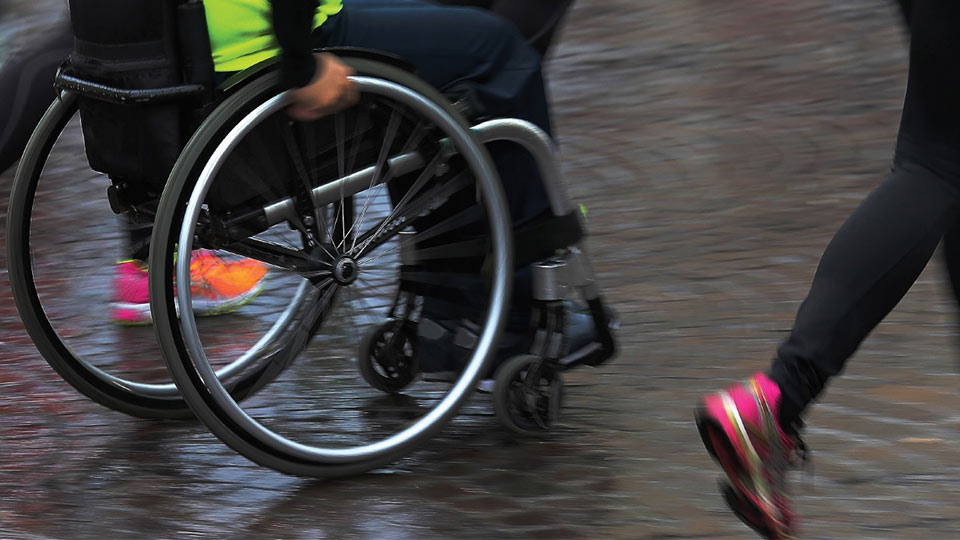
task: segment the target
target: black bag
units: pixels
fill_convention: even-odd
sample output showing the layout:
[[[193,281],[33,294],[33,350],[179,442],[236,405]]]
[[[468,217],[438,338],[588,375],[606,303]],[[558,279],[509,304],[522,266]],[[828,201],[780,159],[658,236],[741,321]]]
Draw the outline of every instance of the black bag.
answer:
[[[178,85],[183,82],[179,57],[177,33],[177,3],[173,0],[70,0],[71,19],[75,41],[75,49],[63,67],[65,73],[89,81],[111,87],[125,89],[153,89]],[[80,95],[79,106],[87,156],[91,168],[109,175],[155,188],[161,188],[178,156],[185,140],[182,117],[182,104],[175,102],[148,104],[112,103]]]

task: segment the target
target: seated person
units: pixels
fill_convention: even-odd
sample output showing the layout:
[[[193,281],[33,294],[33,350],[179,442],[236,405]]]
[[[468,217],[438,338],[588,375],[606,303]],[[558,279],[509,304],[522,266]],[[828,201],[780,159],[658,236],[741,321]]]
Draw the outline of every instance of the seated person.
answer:
[[[7,170],[19,158],[33,129],[55,95],[52,82],[58,67],[73,49],[73,38],[68,19],[59,19],[40,39],[30,43],[17,53],[10,53],[8,48],[0,52],[0,127],[0,173]],[[541,54],[545,54],[554,37],[557,27],[573,0],[439,0],[443,4],[484,7],[514,24]],[[379,4],[384,0],[347,0],[352,3],[371,1]]]
[[[312,47],[351,46],[387,51],[411,61],[425,80],[442,91],[454,85],[468,83],[486,112],[493,116],[525,118],[549,132],[550,128],[539,54],[528,45],[518,30],[494,15],[478,10],[441,6],[421,1],[389,2],[370,0],[286,0],[272,4],[267,0],[206,0],[205,4],[215,67],[221,73],[237,72],[274,55],[281,54],[282,80],[297,101],[288,111],[295,119],[310,120],[351,104],[356,95],[347,77],[352,73],[331,54],[312,54]],[[512,214],[519,225],[548,211],[548,203],[533,159],[518,146],[501,142],[490,146],[503,180]],[[117,319],[131,322],[129,314],[139,314],[138,322],[149,318],[144,264],[132,259],[118,265]],[[238,275],[232,297],[247,298],[260,284],[263,274],[253,260],[218,275]],[[529,270],[519,270],[513,311],[525,327],[531,296]],[[132,234],[134,259],[141,259],[150,226]],[[238,307],[239,303],[226,303],[218,312]],[[198,273],[210,265],[197,264]],[[249,21],[240,26],[235,21]]]
[[[31,132],[54,95],[52,87],[47,91],[57,67],[72,49],[73,39],[68,22],[64,19],[51,29],[47,38],[32,44],[14,58],[6,58],[0,76],[0,103],[0,119],[0,171],[5,170],[17,160]],[[149,250],[150,224],[132,224],[127,225],[130,239],[122,260],[116,265],[112,319],[121,324],[144,324],[150,322],[145,259]],[[210,293],[217,290],[233,290],[233,294],[222,293],[209,299],[207,313],[222,313],[238,307],[261,286],[262,269],[253,263],[228,266],[210,253],[206,253],[194,274],[196,291]],[[506,1],[480,0],[445,0],[444,3],[483,6],[510,20],[544,52],[556,26],[570,2],[547,0],[512,0]],[[276,54],[276,42],[261,51],[238,55],[234,46],[250,48],[243,39],[269,39],[270,25],[262,25],[254,32],[222,32],[230,13],[242,13],[225,6],[229,11],[217,14],[217,10],[230,2],[206,0],[216,61],[220,71],[235,71],[248,66],[267,52]],[[326,16],[336,13],[337,17],[327,25],[325,37],[318,32],[312,39],[300,35],[299,57],[305,57],[304,46],[333,45],[344,38],[328,29],[334,24],[339,28],[352,11],[361,11],[365,8],[404,7],[382,0],[347,0],[346,14],[339,15],[339,2],[327,2],[320,10]],[[267,1],[262,0],[256,13],[262,22],[269,22]],[[490,16],[474,12],[459,14],[461,25],[469,17],[479,17],[491,25]],[[442,89],[446,75],[441,75],[429,81]],[[545,208],[545,204],[534,204],[525,214],[533,214]],[[432,38],[418,45],[430,50],[434,47]],[[412,0],[409,7],[430,7],[423,2]],[[519,157],[505,157],[500,161],[525,160],[521,152]],[[542,102],[542,91],[534,90],[537,100]],[[540,71],[537,63],[529,63],[534,72]],[[510,48],[519,47],[512,35]],[[528,158],[522,166],[529,169],[532,165]],[[506,148],[506,152],[517,154],[517,149]],[[540,124],[546,128],[545,112]],[[410,53],[385,48],[399,54]],[[315,27],[322,22],[318,16]]]
[[[205,0],[215,70],[226,73],[239,71],[273,55],[281,55],[281,79],[295,100],[287,112],[297,120],[310,121],[346,107],[356,101],[356,92],[349,80],[352,70],[330,53],[311,53],[314,48],[348,46],[376,50],[400,56],[413,64],[419,76],[441,92],[466,84],[488,116],[526,119],[549,133],[551,128],[539,54],[513,25],[488,12],[470,8],[437,5],[426,1],[326,0],[295,0],[273,1]],[[519,226],[549,212],[549,204],[533,157],[517,145],[504,142],[491,144],[489,149],[500,173],[514,223]],[[459,355],[449,349],[462,318],[444,308],[434,311],[428,302],[423,309],[423,319],[437,324],[421,324],[421,345],[424,373],[457,372]],[[530,268],[517,270],[508,331],[502,342],[499,359],[526,351],[532,302],[532,288]],[[589,316],[582,312],[570,316],[577,330],[572,347],[591,341],[595,333]],[[464,282],[461,297],[469,297],[470,284]]]

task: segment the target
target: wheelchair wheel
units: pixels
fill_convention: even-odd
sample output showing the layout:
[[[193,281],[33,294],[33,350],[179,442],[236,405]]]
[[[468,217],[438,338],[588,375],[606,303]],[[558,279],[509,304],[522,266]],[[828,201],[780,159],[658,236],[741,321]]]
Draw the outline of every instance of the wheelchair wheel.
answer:
[[[277,73],[260,71],[212,113],[191,140],[174,169],[161,200],[152,241],[150,291],[162,349],[173,376],[194,412],[220,439],[251,460],[290,474],[329,477],[363,472],[398,459],[447,423],[469,396],[491,356],[505,320],[512,269],[510,221],[495,168],[458,113],[435,90],[404,70],[366,59],[344,58],[358,73],[359,104],[313,123],[294,123],[286,115],[287,94],[277,92]],[[372,349],[391,320],[400,323],[410,364],[435,359],[415,343],[420,318],[455,316],[478,323],[477,339],[465,349],[461,376],[453,386],[424,383],[411,387],[403,406],[384,397],[358,375],[357,351]],[[272,288],[253,303],[248,315],[205,326],[193,314],[193,292],[172,285],[190,273],[183,257],[194,249],[209,249],[225,255],[255,258],[270,266]],[[270,354],[245,369],[254,374],[252,385],[235,385],[214,376],[214,365],[231,362],[231,350],[210,345],[220,339],[240,345],[261,340],[274,322],[257,311],[273,304],[296,306],[287,325],[270,337]],[[289,295],[302,287],[305,296],[294,303]],[[251,388],[261,388],[256,397],[240,402]]]
[[[503,425],[514,432],[523,435],[533,435],[548,431],[559,418],[563,397],[563,380],[559,369],[545,365],[544,361],[533,355],[520,355],[508,359],[498,370],[495,378],[494,397],[494,407],[496,415]]]
[[[117,261],[123,258],[128,226],[111,209],[106,192],[112,181],[89,167],[82,140],[76,96],[65,92],[46,112],[27,145],[12,187],[7,224],[7,253],[9,273],[15,302],[27,331],[45,360],[70,384],[97,403],[139,417],[169,418],[190,416],[190,411],[166,372],[152,327],[120,327],[111,322],[111,305]],[[149,210],[141,218],[149,228]]]
[[[357,361],[361,376],[371,387],[389,393],[397,393],[407,388],[420,373],[419,356],[416,330],[413,325],[393,320],[369,329],[360,344]]]

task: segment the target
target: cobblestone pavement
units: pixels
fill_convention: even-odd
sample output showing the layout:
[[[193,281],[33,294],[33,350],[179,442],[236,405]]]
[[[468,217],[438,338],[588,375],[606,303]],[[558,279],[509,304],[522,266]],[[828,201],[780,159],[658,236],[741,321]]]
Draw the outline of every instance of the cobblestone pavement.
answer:
[[[496,423],[487,398],[479,397],[438,438],[389,468],[361,477],[325,483],[281,475],[240,458],[197,424],[130,419],[83,399],[46,366],[24,332],[6,287],[0,296],[0,536],[18,538],[156,537],[413,538],[743,538],[751,533],[724,509],[714,485],[719,472],[702,449],[691,419],[696,396],[764,367],[788,328],[830,234],[887,170],[905,78],[905,41],[892,6],[878,0],[841,2],[579,0],[548,69],[569,190],[589,208],[592,253],[607,294],[623,317],[620,359],[599,369],[571,372],[562,426],[542,441],[514,441]],[[805,538],[948,538],[960,531],[960,487],[955,306],[936,263],[872,336],[808,418],[807,444],[813,449],[815,470],[794,478]],[[0,177],[0,199],[7,199],[12,171]]]

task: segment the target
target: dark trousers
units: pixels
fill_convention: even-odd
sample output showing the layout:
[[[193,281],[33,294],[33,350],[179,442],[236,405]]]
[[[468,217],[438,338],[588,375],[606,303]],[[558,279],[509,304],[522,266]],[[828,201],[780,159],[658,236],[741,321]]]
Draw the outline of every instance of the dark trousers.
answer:
[[[532,46],[539,51],[541,55],[545,55],[567,11],[572,4],[574,0],[438,0],[441,4],[456,5],[469,5],[485,8],[510,21],[518,28]]]
[[[12,58],[8,59],[0,73],[0,174],[20,158],[28,139],[43,113],[56,96],[53,86],[56,70],[73,48],[73,38],[68,20],[64,20],[48,30],[46,37],[40,39]]]
[[[779,348],[770,373],[787,398],[785,420],[791,421],[822,392],[829,378],[841,372],[847,360],[874,327],[893,309],[923,270],[941,239],[955,292],[960,292],[960,111],[960,34],[955,30],[960,22],[960,3],[955,0],[930,0],[923,2],[900,1],[911,32],[909,78],[892,172],[846,221],[825,250],[808,295],[799,310],[790,336]]]
[[[419,76],[442,92],[469,86],[487,116],[525,119],[550,133],[551,129],[547,99],[542,74],[541,55],[531,47],[518,29],[504,19],[479,8],[445,6],[414,0],[393,1],[363,0],[347,0],[341,13],[328,20],[320,29],[318,44],[324,46],[352,46],[384,51],[403,57],[414,65]],[[538,169],[531,155],[515,143],[495,142],[488,146],[501,178],[513,221],[518,226],[548,211],[549,204]],[[519,268],[515,275],[509,327],[527,327],[532,302],[532,280],[529,268]],[[448,286],[458,290],[462,303],[481,302],[475,284],[467,280],[460,284],[450,282]],[[451,307],[434,298],[424,309],[425,316],[444,317]]]

